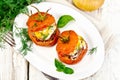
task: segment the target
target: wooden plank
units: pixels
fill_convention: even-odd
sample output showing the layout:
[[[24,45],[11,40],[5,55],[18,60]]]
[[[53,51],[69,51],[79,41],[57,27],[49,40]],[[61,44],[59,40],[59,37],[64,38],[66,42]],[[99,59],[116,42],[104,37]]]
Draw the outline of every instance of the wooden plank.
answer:
[[[0,80],[27,80],[27,68],[28,64],[26,60],[25,60],[21,54],[15,53],[14,54],[14,50],[11,48],[13,47],[11,47],[7,44],[5,44],[5,49],[0,49]]]
[[[29,80],[50,80],[46,78],[40,71],[30,64],[29,69]]]
[[[14,76],[15,80],[28,80],[28,69],[29,71],[28,67],[28,63],[20,53],[14,53],[13,56],[13,62]]]
[[[10,46],[6,44],[7,48],[6,46],[5,49],[0,49],[0,80],[14,80],[14,79],[13,75],[14,77],[13,72],[14,74],[13,70],[13,66],[12,63],[13,65],[12,60],[13,60],[12,55],[13,55],[11,49],[10,51],[11,47]]]

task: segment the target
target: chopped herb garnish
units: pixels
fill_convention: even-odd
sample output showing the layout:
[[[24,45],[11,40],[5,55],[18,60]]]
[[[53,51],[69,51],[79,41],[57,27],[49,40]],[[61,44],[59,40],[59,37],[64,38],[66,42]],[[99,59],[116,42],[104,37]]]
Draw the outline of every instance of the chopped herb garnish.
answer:
[[[43,35],[43,40],[45,40],[47,38],[49,34],[47,34],[41,33],[42,37]]]

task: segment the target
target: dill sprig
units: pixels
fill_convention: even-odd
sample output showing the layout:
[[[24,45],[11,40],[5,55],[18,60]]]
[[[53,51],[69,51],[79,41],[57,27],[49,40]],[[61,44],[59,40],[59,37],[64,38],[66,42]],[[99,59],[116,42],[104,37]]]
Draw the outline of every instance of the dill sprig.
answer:
[[[91,55],[97,51],[97,47],[93,47],[93,48],[89,50],[89,54]]]
[[[28,29],[26,28],[17,28],[15,25],[15,35],[19,38],[20,38],[22,45],[20,48],[20,52],[25,56],[27,53],[27,51],[31,51],[31,48],[32,42],[28,35]]]

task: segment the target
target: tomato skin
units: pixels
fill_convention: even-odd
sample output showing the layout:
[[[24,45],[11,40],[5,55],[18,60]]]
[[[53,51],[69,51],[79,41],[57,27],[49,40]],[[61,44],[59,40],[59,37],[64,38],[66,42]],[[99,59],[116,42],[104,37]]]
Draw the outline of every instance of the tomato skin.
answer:
[[[68,43],[63,43],[61,40],[61,38],[59,38],[57,44],[56,49],[59,54],[61,53],[68,54],[71,52],[73,52],[76,45],[78,41],[78,36],[74,31],[70,30],[68,31],[66,31],[62,32],[60,36],[63,37],[68,37],[69,36],[70,37],[70,41],[66,42]]]
[[[74,31],[71,30],[67,31],[65,31],[60,34],[60,36],[68,36],[68,32],[71,34],[69,34],[70,36],[70,41],[67,43],[63,43],[59,37],[56,47],[56,48],[58,55],[59,59],[63,62],[67,64],[71,64],[69,65],[75,64],[81,61],[82,59],[85,55],[88,49],[88,46],[86,42],[84,43],[86,43],[85,47],[87,47],[81,50],[83,51],[79,51],[78,54],[80,53],[80,55],[75,59],[71,59],[68,55],[72,52],[73,52],[77,44],[78,40],[78,36]]]
[[[43,20],[39,20],[39,16],[38,12],[36,13],[31,15],[28,20],[27,23],[28,29],[32,31],[33,32],[37,31],[42,30],[45,28],[51,26],[54,22],[55,24],[55,20],[53,16],[47,13],[47,15],[45,12],[40,12],[43,17],[45,14],[46,14],[46,18],[42,21]]]

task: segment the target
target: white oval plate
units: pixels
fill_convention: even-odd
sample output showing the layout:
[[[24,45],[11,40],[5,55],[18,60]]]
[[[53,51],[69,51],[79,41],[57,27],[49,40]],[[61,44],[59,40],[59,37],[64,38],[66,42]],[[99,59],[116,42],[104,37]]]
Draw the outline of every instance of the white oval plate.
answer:
[[[88,50],[94,47],[97,47],[97,52],[91,55],[88,55],[88,51],[87,53],[83,59],[78,63],[74,65],[67,65],[66,63],[66,66],[68,66],[74,69],[74,74],[68,75],[70,74],[65,74],[61,72],[57,72],[54,63],[54,59],[57,58],[58,58],[56,50],[56,45],[52,47],[44,47],[38,46],[34,44],[33,43],[33,48],[32,52],[28,52],[28,53],[25,57],[29,62],[41,71],[47,74],[60,79],[71,80],[84,79],[82,78],[88,77],[92,75],[97,72],[100,68],[104,60],[104,45],[101,37],[99,33],[95,27],[88,19],[78,12],[71,8],[61,4],[49,2],[42,2],[38,4],[31,4],[37,7],[40,11],[44,11],[44,12],[50,9],[49,12],[51,14],[55,17],[56,21],[57,22],[60,16],[65,15],[70,15],[75,18],[75,21],[72,21],[65,26],[64,28],[60,29],[61,32],[65,30],[73,30],[83,37],[86,41],[88,44]],[[15,23],[17,26],[18,27],[27,27],[26,24],[26,22],[28,18],[26,15],[20,14],[15,18]],[[20,45],[20,41],[14,34],[14,36],[16,43],[16,48],[19,49]],[[32,11],[34,14],[36,11],[33,7],[29,6],[28,7],[29,11]]]

